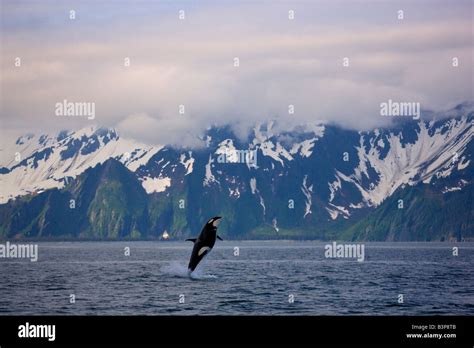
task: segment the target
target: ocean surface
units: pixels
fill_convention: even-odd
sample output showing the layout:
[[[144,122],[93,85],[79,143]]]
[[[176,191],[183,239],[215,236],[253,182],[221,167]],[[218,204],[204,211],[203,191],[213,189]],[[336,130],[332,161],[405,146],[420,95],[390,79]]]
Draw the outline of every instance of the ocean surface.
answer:
[[[365,243],[365,258],[363,262],[348,258],[325,258],[325,242],[297,241],[217,241],[215,248],[198,268],[191,279],[186,271],[193,244],[189,242],[39,242],[37,263],[24,259],[0,258],[0,314],[7,315],[35,314],[102,315],[437,315],[474,315],[474,243]],[[452,256],[452,246],[459,246],[459,256]],[[125,256],[125,247],[130,248],[130,256]],[[75,303],[70,303],[72,293],[75,297]],[[403,303],[399,303],[399,295],[403,295]]]

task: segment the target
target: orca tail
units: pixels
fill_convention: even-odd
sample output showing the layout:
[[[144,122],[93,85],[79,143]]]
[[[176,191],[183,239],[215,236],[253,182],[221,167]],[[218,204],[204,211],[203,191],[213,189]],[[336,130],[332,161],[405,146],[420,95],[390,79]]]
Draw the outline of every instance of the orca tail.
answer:
[[[194,244],[196,242],[196,238],[190,238],[185,240],[186,241],[192,241]]]

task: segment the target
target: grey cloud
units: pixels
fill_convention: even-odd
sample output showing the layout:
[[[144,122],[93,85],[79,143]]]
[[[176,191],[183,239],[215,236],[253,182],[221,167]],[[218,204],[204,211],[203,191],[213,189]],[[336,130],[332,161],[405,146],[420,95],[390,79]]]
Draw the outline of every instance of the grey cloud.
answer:
[[[84,35],[77,33],[68,41],[62,33],[56,40],[41,32],[26,39],[13,31],[3,37],[4,51],[1,68],[2,103],[1,114],[4,127],[54,130],[87,126],[90,121],[79,118],[59,118],[54,115],[54,104],[63,100],[96,102],[96,124],[115,128],[139,140],[154,143],[170,143],[199,146],[199,135],[210,125],[232,124],[241,135],[255,123],[273,119],[288,127],[325,120],[350,128],[365,129],[383,125],[390,120],[379,116],[379,103],[387,100],[420,101],[424,109],[445,109],[463,100],[472,99],[472,38],[469,21],[450,19],[444,21],[380,25],[332,26],[307,23],[285,30],[289,23],[278,24],[282,19],[271,12],[266,12],[270,19],[262,23],[262,13],[246,13],[246,22],[239,22],[237,13],[230,19],[220,9],[187,16],[190,22],[180,23],[174,17],[155,23],[145,22],[132,29],[116,24],[104,24],[104,29],[94,35],[87,28]],[[22,68],[12,67],[15,56],[22,56]],[[453,56],[459,57],[460,66],[454,69],[450,63]],[[350,68],[342,67],[342,58],[350,57]],[[123,65],[124,57],[131,57],[131,66],[127,69]],[[288,104],[295,104],[295,115],[288,115]],[[186,115],[178,115],[179,104],[185,105]],[[240,68],[233,67],[233,59],[236,55],[240,60]],[[263,24],[280,29],[273,31],[261,28]]]

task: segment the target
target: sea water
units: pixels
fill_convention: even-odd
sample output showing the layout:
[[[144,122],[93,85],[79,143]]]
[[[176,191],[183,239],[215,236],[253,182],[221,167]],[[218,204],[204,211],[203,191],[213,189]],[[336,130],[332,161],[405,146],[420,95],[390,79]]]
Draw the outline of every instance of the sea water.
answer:
[[[353,258],[328,258],[324,247],[331,243],[307,241],[218,241],[213,250],[192,274],[188,274],[187,266],[193,243],[184,242],[38,242],[38,259],[35,263],[27,259],[0,259],[0,314],[141,315],[424,315],[447,314],[474,315],[474,243],[364,243],[364,261]],[[453,247],[459,247],[457,256],[453,255]]]

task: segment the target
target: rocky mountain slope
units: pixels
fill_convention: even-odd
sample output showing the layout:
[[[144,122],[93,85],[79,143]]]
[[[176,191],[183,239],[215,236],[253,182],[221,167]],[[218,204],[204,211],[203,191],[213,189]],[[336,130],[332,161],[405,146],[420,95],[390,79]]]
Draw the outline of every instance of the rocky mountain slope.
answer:
[[[221,225],[222,235],[231,238],[312,238],[317,239],[340,238],[358,240],[436,240],[472,238],[474,234],[472,200],[474,107],[472,103],[464,103],[444,114],[433,114],[423,120],[402,120],[389,129],[377,129],[367,132],[348,130],[329,124],[317,124],[278,133],[272,123],[256,126],[247,139],[238,138],[229,127],[211,128],[204,136],[206,147],[191,149],[180,149],[169,146],[152,146],[122,138],[113,130],[92,127],[73,132],[62,132],[56,135],[27,135],[17,138],[3,137],[0,152],[0,236],[7,238],[18,237],[115,239],[128,238],[158,238],[166,229],[174,239],[198,233],[202,223],[210,216],[218,215],[225,216]]]

